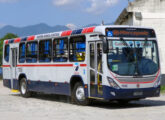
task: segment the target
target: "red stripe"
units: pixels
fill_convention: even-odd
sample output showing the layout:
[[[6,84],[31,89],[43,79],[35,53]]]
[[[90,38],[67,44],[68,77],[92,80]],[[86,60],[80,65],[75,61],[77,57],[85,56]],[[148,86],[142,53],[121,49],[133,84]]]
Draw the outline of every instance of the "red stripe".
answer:
[[[83,33],[89,33],[94,32],[95,27],[91,27],[89,28],[84,28],[82,32]]]
[[[114,76],[112,72],[110,72],[114,79],[121,83],[122,84],[141,84],[152,83],[156,81],[159,75],[160,71],[160,68],[155,78],[154,79],[154,80],[147,82],[122,82]]]
[[[86,64],[80,64],[80,67],[86,67],[88,65]]]
[[[2,65],[2,67],[10,67],[10,65]]]
[[[39,65],[35,64],[29,65],[31,64],[28,65],[26,64],[24,65],[17,65],[17,67],[73,67],[73,64],[37,64]]]
[[[61,36],[70,36],[72,32],[72,30],[68,30],[70,31],[66,31],[62,32]]]
[[[82,33],[86,33],[88,29],[89,28],[84,28],[82,32]]]
[[[87,33],[93,32],[95,28],[96,27],[90,27],[92,28],[88,28]]]
[[[35,36],[29,36],[27,39],[27,41],[30,41],[35,39]]]
[[[21,41],[21,38],[16,38],[15,40],[14,38],[14,43],[17,43]]]
[[[6,39],[5,44],[8,44],[9,42],[9,40],[7,40]]]

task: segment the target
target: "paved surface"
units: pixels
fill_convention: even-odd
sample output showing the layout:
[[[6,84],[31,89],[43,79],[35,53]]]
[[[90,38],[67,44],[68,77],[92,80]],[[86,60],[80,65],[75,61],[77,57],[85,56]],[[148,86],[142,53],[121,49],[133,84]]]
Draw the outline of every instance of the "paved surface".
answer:
[[[161,97],[155,98],[151,98],[134,102],[132,102],[126,105],[122,105],[115,103],[95,102],[93,105],[89,106],[79,106],[68,103],[67,97],[62,96],[48,95],[38,95],[34,97],[26,99],[27,98],[22,98],[19,94],[13,93],[7,88],[2,87],[2,81],[0,81],[0,120],[165,120],[165,97],[163,94]]]

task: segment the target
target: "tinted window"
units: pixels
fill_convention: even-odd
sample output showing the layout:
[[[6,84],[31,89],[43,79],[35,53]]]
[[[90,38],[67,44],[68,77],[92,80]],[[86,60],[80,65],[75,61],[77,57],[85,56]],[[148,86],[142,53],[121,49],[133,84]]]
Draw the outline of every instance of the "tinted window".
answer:
[[[19,61],[20,63],[24,63],[25,61],[25,43],[21,43],[19,49]]]
[[[5,51],[4,58],[6,62],[9,62],[9,53],[10,49],[9,45],[5,45]]]
[[[38,50],[38,46],[37,42],[30,42],[26,44],[26,62],[33,63],[37,62],[37,56]]]
[[[86,46],[85,41],[85,36],[80,36],[82,37],[74,37],[70,39],[70,61],[84,61],[85,59],[85,50]]]
[[[51,53],[52,49],[52,41],[50,40],[43,40],[45,41],[40,41],[39,46],[39,61],[42,62],[50,62],[51,60],[51,55],[52,51]]]
[[[66,39],[55,39],[53,43],[53,61],[56,62],[66,62],[68,58],[68,39],[64,38]]]

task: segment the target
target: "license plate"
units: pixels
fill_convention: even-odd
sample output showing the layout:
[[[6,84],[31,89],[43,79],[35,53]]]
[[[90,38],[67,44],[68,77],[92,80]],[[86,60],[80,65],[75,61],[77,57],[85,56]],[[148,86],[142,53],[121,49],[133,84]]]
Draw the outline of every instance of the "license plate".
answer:
[[[135,96],[139,96],[143,95],[143,92],[134,92],[133,95]]]

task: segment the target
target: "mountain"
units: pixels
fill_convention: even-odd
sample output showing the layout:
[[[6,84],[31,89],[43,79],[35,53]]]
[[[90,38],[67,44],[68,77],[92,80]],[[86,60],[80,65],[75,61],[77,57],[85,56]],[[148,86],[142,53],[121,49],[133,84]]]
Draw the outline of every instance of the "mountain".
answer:
[[[0,38],[1,38],[8,33],[13,33],[21,37],[26,36],[39,34],[52,32],[56,32],[61,31],[68,30],[72,29],[70,30],[78,29],[78,27],[76,25],[72,24],[62,25],[50,26],[46,24],[42,23],[34,25],[33,25],[22,27],[16,27],[9,25],[5,26],[1,28],[0,29]],[[82,28],[86,27],[97,26],[100,24],[90,24],[88,25],[82,27]],[[111,24],[112,24],[114,23],[110,23],[107,25]],[[104,24],[106,25],[108,24]]]
[[[0,29],[0,38],[4,36],[5,34],[9,33],[13,33],[18,35],[19,36],[26,36],[39,34],[53,32],[68,30],[69,28],[65,26],[61,25],[57,25],[52,27],[47,25],[48,24],[41,23],[40,24],[32,25],[24,27],[16,27],[9,25],[6,26]]]
[[[78,29],[78,27],[76,25],[72,24],[68,24],[65,26],[72,30]]]

